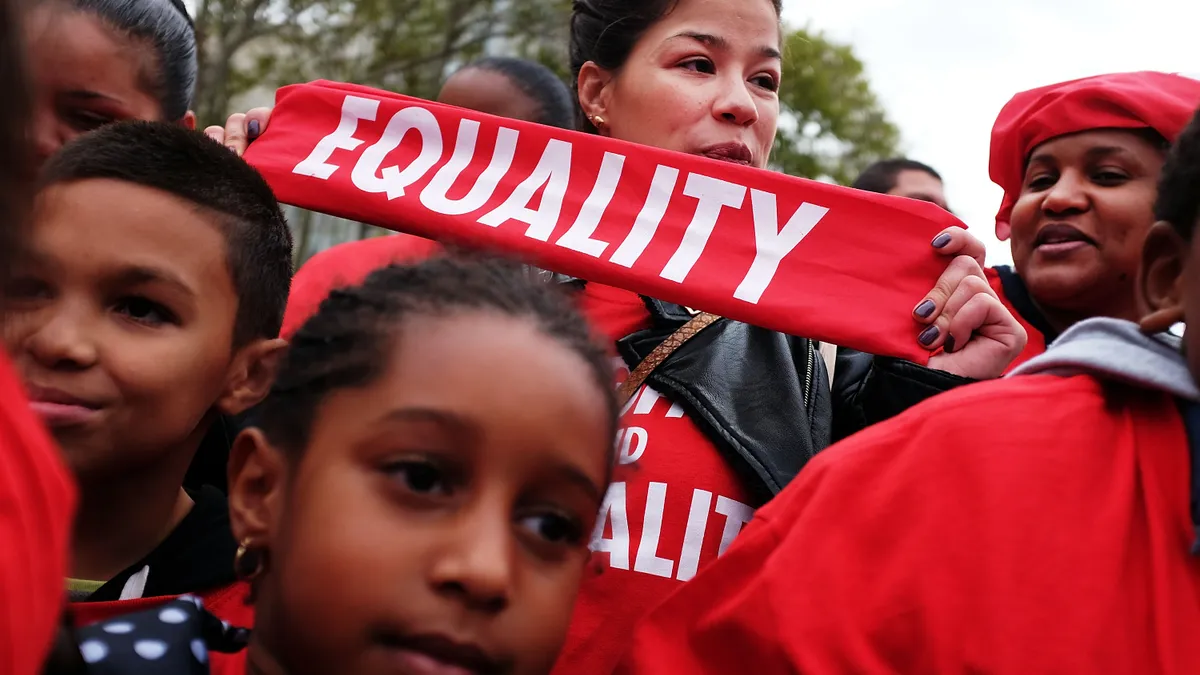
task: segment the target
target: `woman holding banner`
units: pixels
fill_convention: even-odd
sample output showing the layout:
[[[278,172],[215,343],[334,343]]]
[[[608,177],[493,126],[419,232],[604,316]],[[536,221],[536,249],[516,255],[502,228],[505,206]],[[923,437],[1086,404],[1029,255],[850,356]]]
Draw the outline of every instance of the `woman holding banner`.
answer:
[[[557,673],[610,673],[636,619],[723,551],[755,509],[771,497],[828,441],[832,414],[827,375],[812,341],[708,315],[615,288],[586,283],[581,299],[594,324],[613,339],[636,386],[624,385],[628,399],[616,477],[592,540],[599,573],[585,582]],[[585,131],[728,162],[766,168],[776,129],[780,77],[779,0],[576,0],[572,26],[571,56]],[[906,395],[915,401],[967,379],[999,376],[1024,345],[1024,333],[987,284],[982,268],[983,246],[958,227],[938,234],[931,245],[946,256],[949,266],[927,298],[914,298],[914,341],[934,353],[928,369],[906,362],[904,385],[918,389]],[[679,339],[700,331],[693,341]]]

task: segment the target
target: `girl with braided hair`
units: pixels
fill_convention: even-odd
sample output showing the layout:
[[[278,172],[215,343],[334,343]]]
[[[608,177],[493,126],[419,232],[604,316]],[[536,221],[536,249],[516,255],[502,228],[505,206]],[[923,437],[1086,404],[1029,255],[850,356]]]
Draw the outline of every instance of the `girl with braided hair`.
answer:
[[[276,674],[404,672],[547,673],[560,649],[588,556],[587,542],[610,476],[617,413],[608,360],[565,294],[518,266],[495,261],[439,258],[411,266],[391,266],[371,274],[363,285],[334,291],[297,333],[254,426],[237,437],[230,462],[230,519],[241,547],[238,568],[255,586],[256,622],[247,657],[250,672]]]

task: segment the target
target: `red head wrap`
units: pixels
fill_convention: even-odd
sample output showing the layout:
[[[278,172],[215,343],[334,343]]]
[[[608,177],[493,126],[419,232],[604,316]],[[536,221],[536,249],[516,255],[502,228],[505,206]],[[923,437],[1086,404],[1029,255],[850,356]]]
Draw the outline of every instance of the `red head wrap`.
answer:
[[[1125,129],[1152,128],[1172,143],[1189,121],[1200,102],[1200,81],[1172,74],[1146,71],[1142,72],[1101,75],[1052,85],[1020,93],[1013,97],[1000,113],[992,131],[990,155],[990,178],[1005,191],[1003,201],[996,218],[996,235],[1001,240],[1009,239],[1010,231],[1009,221],[1013,207],[1021,192],[1027,159],[1037,146],[1055,137],[1089,130],[1110,128]]]
[[[316,314],[320,305],[335,289],[362,284],[370,273],[392,264],[415,262],[433,256],[442,249],[437,242],[401,233],[339,244],[319,253],[306,262],[297,272],[293,278],[281,329],[281,337],[289,341],[305,322]]]

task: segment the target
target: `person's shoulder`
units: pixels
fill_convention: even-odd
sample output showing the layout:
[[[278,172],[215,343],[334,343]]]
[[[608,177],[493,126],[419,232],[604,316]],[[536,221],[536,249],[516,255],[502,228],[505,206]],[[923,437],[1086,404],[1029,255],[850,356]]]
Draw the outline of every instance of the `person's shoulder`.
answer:
[[[1085,434],[1097,425],[1090,424],[1110,414],[1105,384],[1087,375],[1064,377],[1052,375],[1031,375],[978,383],[954,389],[927,400],[891,420],[873,426],[824,451],[813,462],[817,464],[871,462],[876,455],[892,453],[897,447],[904,446],[907,452],[930,455],[958,452],[961,448],[982,443],[1021,447],[1048,442],[1065,434]]]
[[[971,483],[963,477],[1035,475],[1051,449],[1065,460],[1110,439],[1113,425],[1118,423],[1119,406],[1112,406],[1105,384],[1089,376],[1032,375],[968,385],[933,397],[890,420],[872,426],[821,452],[808,464],[787,491],[759,512],[769,518],[820,499],[841,504],[854,502],[853,495],[860,495],[864,485],[888,486],[890,492],[934,489],[953,492]]]

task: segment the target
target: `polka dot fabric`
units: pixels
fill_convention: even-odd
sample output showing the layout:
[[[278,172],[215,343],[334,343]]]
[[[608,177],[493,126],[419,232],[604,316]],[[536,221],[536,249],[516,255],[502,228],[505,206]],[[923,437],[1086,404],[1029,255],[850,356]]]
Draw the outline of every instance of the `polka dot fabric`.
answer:
[[[249,637],[249,630],[231,626],[207,612],[199,598],[184,596],[163,606],[88,626],[77,630],[79,649],[90,675],[201,675],[209,673],[209,651],[234,653],[246,647]]]

